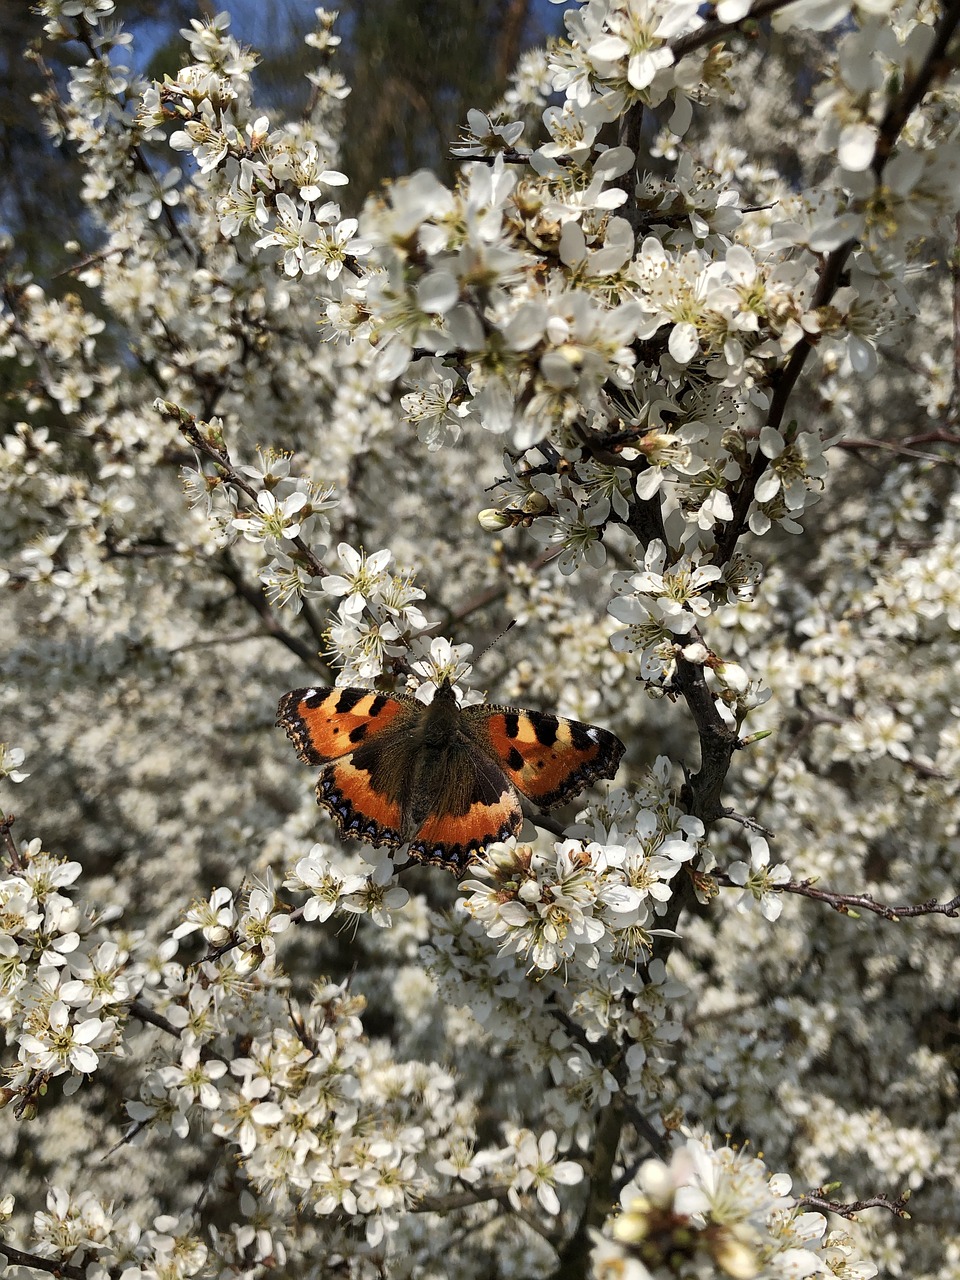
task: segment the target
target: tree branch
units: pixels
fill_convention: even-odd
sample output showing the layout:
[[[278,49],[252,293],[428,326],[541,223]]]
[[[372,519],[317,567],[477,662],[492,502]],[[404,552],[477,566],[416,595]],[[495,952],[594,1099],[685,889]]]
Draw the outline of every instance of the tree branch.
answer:
[[[960,465],[960,460],[948,456],[925,453],[909,448],[905,444],[862,438],[851,437],[835,442],[831,447],[853,452],[869,450],[885,450],[900,455],[936,464],[954,466]],[[960,439],[954,438],[950,443],[960,444]]]
[[[153,1026],[179,1039],[181,1038],[181,1029],[177,1028],[173,1023],[138,1000],[133,1000],[128,1006],[129,1014],[142,1022]]]
[[[16,819],[14,814],[6,814],[0,820],[0,839],[5,847],[10,860],[10,869],[14,872],[23,871],[24,865],[11,830]]]
[[[181,432],[195,450],[213,462],[224,479],[250,499],[252,506],[256,509],[258,492],[233,465],[228,451],[225,445],[214,440],[211,434],[201,431],[194,415],[189,414],[171,402],[164,400],[164,413],[179,422]],[[288,540],[296,547],[314,577],[320,577],[326,575],[326,568],[303,538],[298,535]]]
[[[960,422],[960,212],[954,219],[955,234],[953,248],[948,260],[952,284],[953,359],[952,386],[948,410],[949,420],[955,424]]]
[[[910,1216],[905,1207],[910,1197],[910,1192],[908,1191],[893,1200],[880,1195],[857,1201],[844,1203],[832,1201],[817,1195],[810,1195],[799,1197],[797,1203],[798,1208],[809,1209],[824,1213],[833,1213],[848,1219],[855,1218],[859,1213],[871,1208],[885,1208],[898,1217],[909,1220]]]
[[[262,620],[266,632],[278,640],[297,656],[309,667],[329,679],[329,670],[312,647],[284,628],[274,613],[260,588],[247,581],[228,551],[224,551],[215,566],[224,578],[231,583],[237,596],[250,606]]]
[[[891,922],[898,922],[903,919],[934,915],[941,915],[952,918],[960,918],[960,894],[942,903],[935,898],[922,903],[894,906],[877,902],[870,894],[844,894],[817,887],[813,879],[792,881],[773,887],[776,891],[804,896],[824,903],[841,914],[854,914],[861,910],[869,912]],[[744,887],[733,882],[725,872],[714,872],[711,877],[720,885],[739,889]]]
[[[19,1250],[0,1238],[0,1253],[6,1257],[8,1265],[14,1265],[32,1268],[59,1277],[68,1277],[72,1280],[85,1280],[86,1268]]]
[[[551,1280],[565,1280],[587,1276],[589,1269],[589,1256],[592,1246],[590,1232],[600,1228],[614,1205],[613,1174],[624,1118],[623,1097],[616,1094],[609,1104],[600,1113],[594,1137],[593,1161],[587,1176],[587,1201],[574,1233],[559,1250],[559,1265],[552,1274]]]
[[[792,2],[792,0],[759,0],[752,7],[750,12],[733,23],[725,23],[718,20],[708,22],[697,30],[668,44],[677,62],[686,55],[704,46],[737,32],[747,24],[761,20]]]

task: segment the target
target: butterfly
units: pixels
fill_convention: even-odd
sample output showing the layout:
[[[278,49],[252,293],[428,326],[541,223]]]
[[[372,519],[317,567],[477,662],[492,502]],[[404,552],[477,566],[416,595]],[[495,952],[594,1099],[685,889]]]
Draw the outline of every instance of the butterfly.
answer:
[[[459,707],[451,682],[443,680],[429,705],[405,694],[387,695],[361,688],[307,688],[290,691],[280,700],[277,724],[287,732],[303,762],[322,766],[317,785],[317,803],[331,813],[343,836],[355,836],[374,845],[396,847],[409,843],[409,856],[416,861],[442,866],[458,874],[491,842],[517,835],[523,823],[520,793],[544,810],[566,802],[597,778],[615,776],[625,745],[608,730],[543,712],[485,704]]]

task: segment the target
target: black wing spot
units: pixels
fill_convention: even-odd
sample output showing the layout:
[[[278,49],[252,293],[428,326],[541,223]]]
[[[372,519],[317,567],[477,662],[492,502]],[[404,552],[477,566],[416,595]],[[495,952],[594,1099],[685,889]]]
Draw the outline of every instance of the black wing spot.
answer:
[[[363,740],[367,733],[367,724],[362,724],[355,727],[349,734],[349,740],[353,743],[358,743]]]
[[[587,751],[597,746],[595,731],[591,732],[590,728],[577,721],[569,721],[569,726],[572,745],[581,751]]]
[[[556,743],[558,735],[558,720],[555,715],[548,713],[542,713],[532,718],[536,738],[541,745],[551,746]]]
[[[504,728],[507,737],[512,739],[517,737],[519,733],[519,717],[517,713],[512,711],[506,711],[504,714]]]
[[[369,714],[372,718],[377,717],[389,701],[387,696],[381,694],[376,696],[369,710]]]
[[[521,753],[514,747],[512,747],[507,757],[507,764],[510,769],[514,771],[521,771],[524,765],[524,759]]]
[[[349,713],[358,703],[368,696],[367,691],[359,689],[349,688],[342,691],[336,703],[336,712],[342,714]]]

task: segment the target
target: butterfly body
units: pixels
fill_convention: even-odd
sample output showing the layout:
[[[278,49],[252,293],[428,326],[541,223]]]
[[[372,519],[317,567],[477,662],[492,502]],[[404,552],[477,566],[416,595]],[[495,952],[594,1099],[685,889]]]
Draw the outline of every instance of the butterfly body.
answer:
[[[524,821],[518,791],[543,809],[561,804],[597,778],[615,775],[624,745],[608,731],[546,713],[484,704],[459,708],[452,686],[444,680],[429,705],[403,694],[386,696],[366,689],[295,689],[280,701],[278,719],[305,762],[322,765],[317,787],[317,802],[331,813],[344,835],[354,835],[375,845],[409,845],[414,860],[441,865],[459,873],[489,843],[517,834]]]

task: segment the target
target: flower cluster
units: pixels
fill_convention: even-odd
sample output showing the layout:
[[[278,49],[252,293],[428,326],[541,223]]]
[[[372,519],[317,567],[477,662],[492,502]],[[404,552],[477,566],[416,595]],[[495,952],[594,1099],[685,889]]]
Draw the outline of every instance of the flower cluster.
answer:
[[[636,814],[633,829],[620,836],[608,832],[603,844],[570,839],[556,844],[552,854],[537,851],[525,844],[490,844],[461,888],[466,895],[459,904],[500,947],[500,953],[528,960],[533,968],[549,971],[562,967],[565,972],[597,969],[603,957],[605,963],[638,964],[647,958],[652,936],[656,931],[657,903],[664,904],[671,896],[670,883],[683,866],[697,857],[697,844],[679,833],[667,835],[659,825],[657,813],[642,809]]]
[[[691,1138],[676,1150],[669,1164],[655,1159],[647,1160],[620,1194],[620,1211],[609,1220],[593,1252],[594,1280],[645,1280],[658,1275],[713,1274],[745,1280],[755,1277],[839,1276],[843,1280],[864,1280],[876,1274],[876,1268],[851,1256],[838,1237],[823,1238],[827,1222],[821,1214],[801,1211],[790,1196],[790,1181],[782,1175],[771,1176],[760,1159],[729,1147],[714,1148],[710,1140]]]
[[[0,1007],[9,1039],[17,1045],[18,1066],[10,1076],[7,1100],[19,1093],[22,1105],[32,1110],[47,1079],[67,1075],[66,1092],[74,1092],[82,1076],[96,1072],[102,1056],[120,1052],[120,1028],[127,1003],[136,992],[140,982],[127,972],[127,954],[72,901],[71,888],[81,872],[80,863],[67,861],[43,851],[40,840],[32,840],[19,851],[16,865],[0,881]]]

